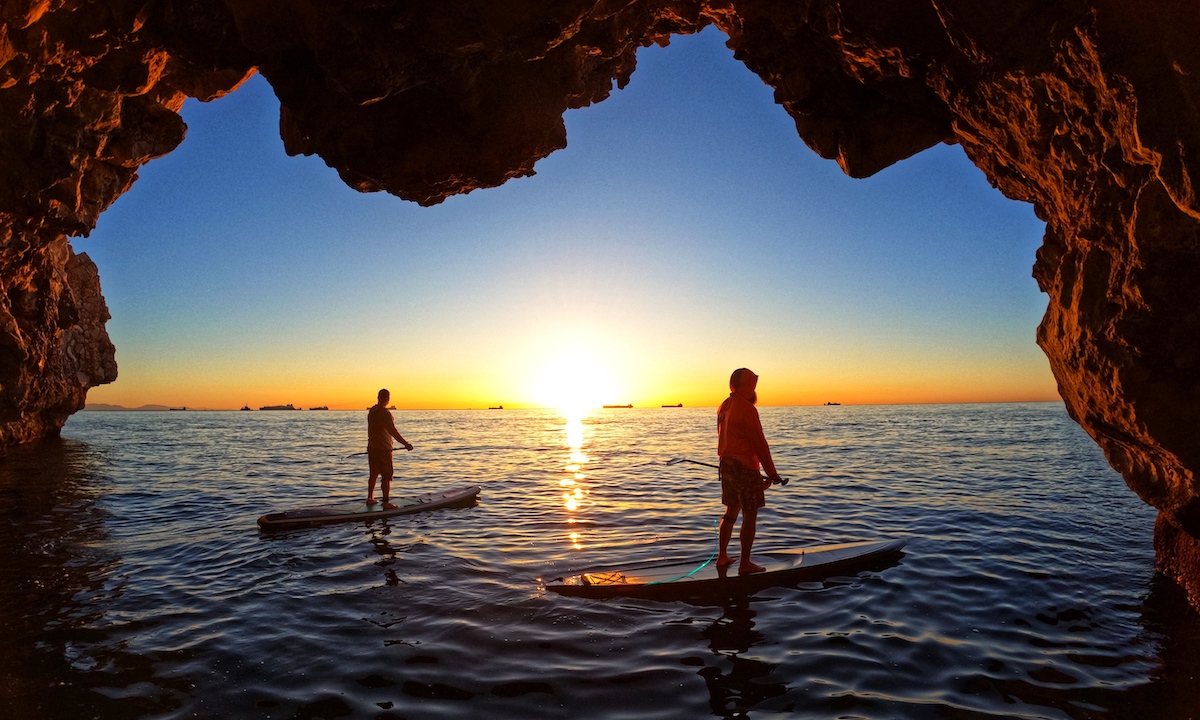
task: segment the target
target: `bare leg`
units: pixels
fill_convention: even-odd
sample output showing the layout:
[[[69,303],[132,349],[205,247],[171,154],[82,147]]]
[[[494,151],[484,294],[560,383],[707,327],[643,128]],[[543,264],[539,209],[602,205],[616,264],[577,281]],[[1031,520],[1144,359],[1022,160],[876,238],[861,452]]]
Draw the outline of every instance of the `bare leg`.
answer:
[[[372,472],[370,475],[368,485],[368,493],[366,503],[368,505],[374,504],[374,494],[376,483],[376,478],[379,473]]]
[[[383,502],[383,507],[386,509],[395,509],[397,506],[390,502],[390,491],[393,474],[394,473],[386,471],[382,474],[381,483]]]
[[[741,574],[761,572],[766,569],[750,561],[751,551],[756,532],[757,508],[745,508],[743,514],[743,518],[740,533],[740,538],[741,553],[738,571]]]
[[[733,559],[727,554],[727,548],[732,536],[733,527],[736,522],[740,510],[740,506],[727,506],[725,513],[722,518],[719,528],[719,551],[718,558],[716,563],[718,567],[727,566],[733,563]]]

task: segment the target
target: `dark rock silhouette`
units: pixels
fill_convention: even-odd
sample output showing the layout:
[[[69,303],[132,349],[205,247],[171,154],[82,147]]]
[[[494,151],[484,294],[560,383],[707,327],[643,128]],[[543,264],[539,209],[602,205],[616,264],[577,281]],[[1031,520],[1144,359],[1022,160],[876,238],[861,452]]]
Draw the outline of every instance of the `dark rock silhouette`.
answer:
[[[807,145],[854,177],[864,177],[939,142],[957,142],[1005,196],[1033,203],[1048,228],[1033,273],[1050,302],[1038,334],[1070,413],[1099,444],[1133,490],[1161,512],[1160,566],[1190,587],[1199,606],[1200,568],[1187,544],[1200,537],[1200,202],[1195,178],[1200,142],[1200,47],[1192,40],[1200,6],[1180,0],[1138,5],[1105,0],[1042,3],[1031,0],[931,0],[927,4],[824,0],[469,1],[451,6],[382,0],[370,3],[269,3],[252,0],[147,3],[15,0],[0,7],[0,346],[0,441],[12,442],[55,433],[68,414],[82,407],[87,388],[116,377],[98,284],[85,259],[72,256],[63,237],[88,233],[103,210],[135,181],[138,167],[181,143],[186,129],[176,112],[186,97],[217,99],[258,69],[281,100],[281,133],[288,153],[318,154],[356,190],[389,192],[424,205],[533,172],[534,162],[566,144],[562,112],[602,100],[631,78],[637,48],[714,24],[728,34],[735,56],[770,85]]]

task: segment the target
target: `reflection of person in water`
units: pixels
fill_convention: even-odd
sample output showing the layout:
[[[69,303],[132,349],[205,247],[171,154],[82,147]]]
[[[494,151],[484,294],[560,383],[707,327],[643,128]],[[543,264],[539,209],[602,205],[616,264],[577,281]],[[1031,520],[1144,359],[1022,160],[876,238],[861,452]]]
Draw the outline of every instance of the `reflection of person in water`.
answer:
[[[713,653],[723,661],[702,668],[697,672],[704,678],[710,697],[710,708],[717,717],[746,717],[746,713],[762,702],[785,694],[788,689],[786,683],[768,682],[777,665],[741,656],[755,645],[763,644],[767,639],[754,628],[755,613],[746,602],[724,608],[724,615],[703,632]],[[730,665],[727,673],[720,666],[726,659]]]
[[[758,509],[765,505],[764,490],[779,478],[774,465],[755,404],[757,399],[756,388],[758,377],[748,369],[740,368],[733,372],[730,379],[731,394],[721,405],[718,414],[718,445],[722,498],[726,511],[720,523],[718,568],[725,568],[734,562],[726,552],[739,511],[743,516],[739,537],[741,553],[738,570],[740,574],[762,572],[764,568],[752,562],[750,556],[755,536]],[[759,472],[760,466],[765,468],[768,477],[763,478]]]
[[[394,473],[392,457],[393,450],[392,439],[399,441],[402,446],[411,451],[413,446],[402,437],[395,426],[393,417],[387,407],[391,393],[386,389],[381,389],[378,393],[378,403],[368,410],[368,442],[367,451],[370,475],[366,503],[371,506],[375,503],[374,494],[377,476],[380,478],[382,493],[383,509],[394,509],[398,507],[390,502],[390,491]]]

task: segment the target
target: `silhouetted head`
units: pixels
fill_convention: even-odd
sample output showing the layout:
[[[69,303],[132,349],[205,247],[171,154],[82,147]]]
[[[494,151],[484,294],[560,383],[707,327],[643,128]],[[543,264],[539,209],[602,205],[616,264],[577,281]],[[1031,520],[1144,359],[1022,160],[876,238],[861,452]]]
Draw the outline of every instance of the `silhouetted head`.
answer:
[[[379,404],[387,404],[390,398],[390,394],[389,390],[385,388],[386,389],[380,389],[378,393],[378,400]]]
[[[758,376],[747,368],[740,368],[732,372],[730,379],[730,389],[732,393],[740,395],[746,398],[753,404],[757,401],[756,390]]]

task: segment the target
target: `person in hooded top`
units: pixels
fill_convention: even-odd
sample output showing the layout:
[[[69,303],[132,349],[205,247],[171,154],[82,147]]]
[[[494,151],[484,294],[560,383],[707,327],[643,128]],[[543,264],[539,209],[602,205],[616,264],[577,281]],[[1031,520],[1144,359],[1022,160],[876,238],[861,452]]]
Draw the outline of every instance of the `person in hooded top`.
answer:
[[[765,505],[764,490],[779,480],[755,405],[758,376],[748,369],[739,367],[730,377],[730,395],[721,405],[718,412],[718,447],[722,500],[726,510],[720,524],[717,567],[726,567],[734,563],[727,550],[739,512],[743,517],[739,536],[740,546],[739,574],[762,572],[764,568],[752,562],[750,556],[755,536],[758,509]],[[765,469],[766,477],[760,476],[760,467]]]
[[[402,437],[395,426],[393,417],[387,407],[390,397],[389,389],[380,389],[377,396],[378,402],[368,410],[368,439],[367,452],[370,475],[368,485],[367,505],[375,505],[374,495],[377,477],[380,478],[383,509],[396,509],[396,505],[390,502],[390,491],[394,473],[392,439],[396,440],[407,450],[411,451],[414,447]]]

